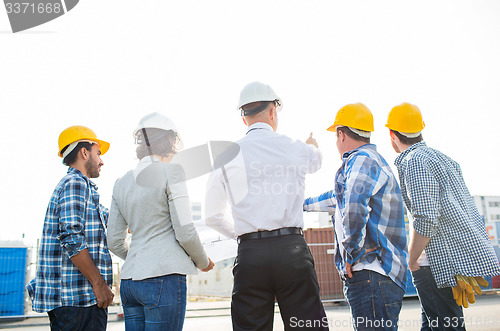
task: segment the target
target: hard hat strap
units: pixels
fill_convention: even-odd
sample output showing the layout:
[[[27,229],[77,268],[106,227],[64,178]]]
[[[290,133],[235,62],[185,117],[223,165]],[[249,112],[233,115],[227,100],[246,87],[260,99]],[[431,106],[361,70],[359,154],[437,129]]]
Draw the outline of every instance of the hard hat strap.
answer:
[[[277,111],[280,111],[282,106],[279,100],[277,98],[276,100],[268,101],[261,101],[261,104],[258,105],[252,108],[247,109],[243,109],[244,105],[240,107],[241,111],[241,116],[247,116],[254,115],[261,112],[266,109],[269,105],[272,102],[275,106]]]
[[[74,142],[69,145],[68,146],[62,155],[63,160],[75,149],[78,144],[78,143],[83,142],[87,142],[92,144],[96,143],[95,141],[87,140],[79,140]]]
[[[261,103],[253,107],[248,109],[244,109],[244,107],[247,105],[243,105],[241,108],[241,112],[242,116],[246,116],[258,114],[259,113],[266,109],[271,102],[272,101],[261,101]]]
[[[413,133],[409,133],[401,132],[398,131],[400,134],[408,138],[415,138],[421,135],[421,131]]]
[[[143,136],[145,141],[150,155],[153,155],[151,146],[149,141],[148,136],[146,132],[146,130],[147,129],[143,128],[142,129]]]
[[[364,138],[370,138],[371,136],[371,132],[367,131],[365,131],[357,129],[350,127],[348,127],[351,131],[360,136]]]

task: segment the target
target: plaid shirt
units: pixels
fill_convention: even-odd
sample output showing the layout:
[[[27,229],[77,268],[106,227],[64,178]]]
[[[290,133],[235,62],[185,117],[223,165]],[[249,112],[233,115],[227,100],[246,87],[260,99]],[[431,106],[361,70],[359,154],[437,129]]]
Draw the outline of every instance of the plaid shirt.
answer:
[[[107,246],[105,232],[108,216],[108,209],[99,204],[99,196],[96,185],[79,171],[70,167],[66,175],[59,183],[52,194],[45,217],[42,239],[39,251],[38,267],[35,278],[26,286],[31,298],[33,310],[37,312],[46,312],[62,306],[85,307],[97,304],[91,284],[70,259],[84,249],[87,248],[94,263],[108,285],[112,285],[112,262]]]
[[[335,207],[335,223],[342,222],[343,234],[336,233],[336,264],[340,274],[346,274],[345,263],[353,265],[358,262],[371,263],[377,258],[381,262],[381,266],[388,276],[397,284],[405,290],[406,285],[407,263],[407,245],[402,200],[399,186],[390,167],[383,157],[376,150],[375,144],[367,144],[343,154],[343,163],[336,175],[335,190],[327,192],[317,197],[305,199],[304,210],[309,211],[330,211]],[[377,248],[374,252],[366,254],[364,249]]]
[[[411,146],[401,153],[395,161],[399,174],[403,198],[408,210],[414,218],[413,227],[422,236],[431,238],[425,249],[436,284],[440,287],[456,287],[455,275],[478,276],[494,276],[500,274],[500,269],[496,255],[487,235],[484,222],[478,212],[477,207],[465,184],[460,167],[455,161],[438,151],[428,147],[423,141]]]

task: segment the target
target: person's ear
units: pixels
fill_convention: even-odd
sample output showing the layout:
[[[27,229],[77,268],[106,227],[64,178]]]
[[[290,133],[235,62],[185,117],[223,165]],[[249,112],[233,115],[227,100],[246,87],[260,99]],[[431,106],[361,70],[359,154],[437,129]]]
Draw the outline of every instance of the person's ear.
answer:
[[[396,141],[397,137],[396,136],[392,130],[389,130],[391,140],[394,141]]]
[[[87,160],[89,153],[89,151],[85,148],[81,148],[80,151],[81,157],[82,155],[83,160]]]
[[[345,135],[343,131],[339,130],[337,130],[337,139],[341,141],[339,142],[343,142],[345,138]]]
[[[272,120],[274,120],[276,115],[276,108],[274,105],[269,111],[271,121]]]

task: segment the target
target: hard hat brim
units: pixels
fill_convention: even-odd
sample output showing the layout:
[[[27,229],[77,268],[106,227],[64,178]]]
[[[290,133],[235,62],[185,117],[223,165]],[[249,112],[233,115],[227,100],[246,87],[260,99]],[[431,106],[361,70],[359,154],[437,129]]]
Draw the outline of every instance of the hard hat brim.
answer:
[[[341,125],[338,125],[340,124],[335,123],[333,124],[329,127],[328,126],[327,131],[336,132],[336,128]]]
[[[100,148],[101,155],[104,155],[109,149],[110,145],[111,144],[105,141],[96,139],[96,142],[99,144]]]
[[[409,133],[415,133],[423,131],[423,130],[425,127],[425,122],[422,122],[421,126],[423,126],[420,128],[410,129],[404,132]],[[399,132],[403,132],[398,130],[394,127],[391,128],[391,125],[388,123],[384,126],[393,131]]]

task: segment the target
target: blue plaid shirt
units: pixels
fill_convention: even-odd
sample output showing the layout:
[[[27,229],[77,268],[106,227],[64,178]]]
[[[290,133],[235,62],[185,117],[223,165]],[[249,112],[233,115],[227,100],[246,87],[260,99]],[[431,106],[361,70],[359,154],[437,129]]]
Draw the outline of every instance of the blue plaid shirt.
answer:
[[[52,194],[45,217],[43,232],[39,253],[38,266],[35,278],[26,286],[31,298],[33,310],[37,312],[46,312],[62,306],[85,307],[97,304],[91,284],[70,259],[84,249],[87,248],[94,263],[108,285],[112,285],[112,262],[107,246],[105,232],[108,216],[108,209],[99,204],[99,196],[96,185],[78,170],[70,167],[66,175],[59,183]]]
[[[397,284],[405,290],[406,285],[407,263],[407,245],[402,200],[399,186],[390,167],[383,157],[376,150],[376,146],[372,144],[367,144],[343,154],[343,163],[336,175],[335,190],[327,192],[317,197],[305,199],[304,210],[309,211],[330,211],[335,207],[335,222],[342,222],[344,232],[343,236],[336,234],[336,264],[339,271],[343,276],[346,272],[345,266],[346,262],[353,265],[359,261],[367,264],[372,262],[377,258],[381,262],[381,266],[388,276]],[[375,251],[365,254],[365,250],[376,247]],[[344,239],[339,245],[339,237]]]
[[[500,269],[496,255],[487,235],[484,223],[470,194],[462,176],[460,165],[442,153],[429,147],[422,141],[411,146],[401,153],[395,161],[399,174],[402,193],[407,209],[414,218],[413,226],[417,233],[425,237],[431,238],[425,249],[436,284],[440,287],[456,287],[455,275],[478,276],[494,276],[500,274]]]

